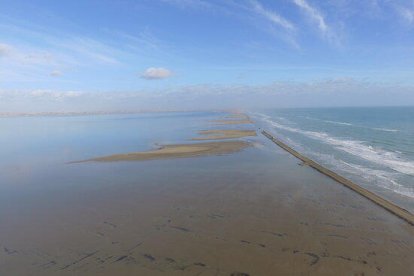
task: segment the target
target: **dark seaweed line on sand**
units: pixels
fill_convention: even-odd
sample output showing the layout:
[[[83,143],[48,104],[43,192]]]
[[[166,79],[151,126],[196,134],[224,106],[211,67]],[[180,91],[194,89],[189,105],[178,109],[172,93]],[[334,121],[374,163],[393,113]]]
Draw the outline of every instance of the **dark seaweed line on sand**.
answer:
[[[267,132],[263,130],[262,134],[280,147],[285,150],[311,167],[315,169],[321,173],[331,178],[363,196],[368,199],[385,209],[391,213],[406,221],[410,224],[414,226],[414,215],[407,210],[402,208],[387,200],[365,189],[351,181],[326,168],[322,166],[316,162],[304,156],[290,147]]]

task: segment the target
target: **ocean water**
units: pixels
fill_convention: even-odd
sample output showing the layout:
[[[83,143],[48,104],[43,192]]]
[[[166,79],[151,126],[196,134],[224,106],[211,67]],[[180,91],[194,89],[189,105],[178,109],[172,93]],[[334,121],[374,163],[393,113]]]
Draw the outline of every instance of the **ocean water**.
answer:
[[[338,173],[383,196],[409,210],[414,212],[414,107],[377,107],[373,108],[323,108],[301,109],[284,109],[264,110],[250,113],[261,127],[268,130],[282,140],[302,153]]]

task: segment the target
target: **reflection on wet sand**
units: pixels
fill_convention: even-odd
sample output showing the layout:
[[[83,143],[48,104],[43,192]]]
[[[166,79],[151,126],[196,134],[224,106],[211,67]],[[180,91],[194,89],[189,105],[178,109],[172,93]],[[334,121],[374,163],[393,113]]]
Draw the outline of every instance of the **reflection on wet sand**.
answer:
[[[41,195],[37,200],[13,202],[11,208],[0,210],[0,275],[222,275],[226,276],[283,275],[410,275],[414,269],[414,228],[366,199],[306,166],[298,166],[297,160],[273,145],[261,136],[249,138],[265,146],[247,148],[229,155],[198,158],[155,160],[151,162],[97,163],[81,163],[68,166],[72,169],[84,169],[91,173],[79,178],[75,173],[70,179],[83,182],[78,188]]]

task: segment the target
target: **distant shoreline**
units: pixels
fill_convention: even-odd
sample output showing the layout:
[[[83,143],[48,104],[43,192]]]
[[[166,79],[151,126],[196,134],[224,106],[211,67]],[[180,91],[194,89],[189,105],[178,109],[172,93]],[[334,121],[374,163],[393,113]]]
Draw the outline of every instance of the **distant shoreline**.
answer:
[[[39,117],[46,116],[44,117],[55,116],[62,116],[62,117],[66,116],[70,117],[71,116],[82,116],[105,115],[121,115],[134,114],[157,113],[168,113],[201,112],[225,112],[229,110],[221,110],[148,110],[126,111],[96,111],[86,112],[88,111],[82,112],[0,112],[0,118],[5,117]]]

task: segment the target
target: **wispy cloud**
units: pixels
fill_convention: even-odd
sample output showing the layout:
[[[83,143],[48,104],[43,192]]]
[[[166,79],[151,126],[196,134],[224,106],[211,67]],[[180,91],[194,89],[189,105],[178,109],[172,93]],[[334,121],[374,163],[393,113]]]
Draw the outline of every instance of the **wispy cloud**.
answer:
[[[131,35],[133,34],[126,33],[121,31],[111,32],[112,33],[124,39],[130,43],[135,45],[132,47],[143,49],[141,48],[152,49],[157,49],[161,48],[161,46],[162,42],[150,32],[148,28],[147,28],[137,34]]]
[[[56,100],[62,100],[70,98],[75,98],[80,97],[85,94],[79,91],[65,91],[45,90],[34,90],[30,92],[29,92],[27,96],[33,98],[42,98]]]
[[[89,95],[91,94],[79,91],[67,90],[69,91],[64,91],[45,89],[36,89],[34,90],[13,90],[9,91],[7,90],[0,90],[0,99],[13,101],[14,100],[19,101],[25,99],[43,99],[49,101],[61,101],[67,99],[80,97]]]
[[[319,9],[312,5],[306,0],[292,0],[294,4],[300,8],[311,21],[315,23],[318,30],[321,34],[326,40],[334,45],[341,47],[343,38],[340,33],[340,31],[344,26],[338,22],[339,29],[335,29],[330,25],[326,21],[326,19],[324,15]]]
[[[63,67],[68,67],[71,61],[67,56],[54,50],[47,49],[40,47],[35,47],[30,45],[3,43],[0,46],[0,66],[3,70],[0,70],[0,78],[4,80],[3,85],[14,82],[15,83],[20,84],[24,82],[41,82],[50,80],[50,76],[56,76],[56,70],[60,71]]]
[[[119,54],[119,50],[105,44],[99,41],[90,38],[80,37],[69,37],[71,38],[61,40],[53,38],[55,39],[50,40],[50,43],[55,45],[61,48],[61,49],[65,49],[71,52],[92,60],[99,63],[114,64],[119,64],[120,62],[115,56]]]
[[[400,15],[406,22],[410,24],[414,24],[414,5],[413,3],[412,7],[408,7],[400,5],[397,5],[396,8]]]
[[[4,43],[0,43],[0,57],[2,57],[4,61],[9,62],[14,64],[27,65],[47,65],[51,64],[55,62],[53,55],[48,51],[31,48],[27,49],[19,48],[13,45]]]
[[[298,44],[296,35],[297,27],[294,23],[273,9],[265,6],[257,0],[248,0],[237,2],[231,0],[227,2],[229,5],[228,7],[234,10],[238,11],[237,14],[244,15],[245,18],[248,18],[248,22],[253,23],[254,26],[271,35],[272,36],[277,38],[289,45],[295,49],[299,49],[300,45]]]
[[[293,2],[307,14],[310,18],[312,20],[317,23],[318,27],[318,28],[321,32],[325,34],[327,33],[329,28],[325,21],[325,19],[321,12],[316,9],[316,8],[312,6],[305,0],[293,0]]]
[[[213,1],[195,0],[161,0],[162,2],[174,5],[183,8],[190,8],[224,15],[230,18],[237,19],[252,23],[268,33],[281,39],[287,43],[294,46],[294,48],[299,48],[299,47],[293,35],[296,29],[296,25],[276,11],[264,6],[259,0],[230,0],[214,2]],[[271,24],[263,24],[263,22],[269,23]]]
[[[259,2],[255,0],[250,0],[250,4],[255,12],[271,22],[285,29],[290,30],[295,30],[295,26],[291,22],[274,11],[267,9]]]
[[[13,39],[9,41],[0,41],[0,78],[12,85],[23,82],[34,82],[38,83],[48,81],[53,77],[55,82],[69,81],[73,74],[69,74],[64,78],[55,78],[62,76],[62,72],[71,72],[75,74],[87,68],[105,68],[109,70],[129,66],[132,60],[158,60],[153,56],[164,57],[166,53],[161,53],[164,49],[154,35],[146,29],[134,34],[115,32],[106,32],[106,37],[98,39],[65,32],[59,36],[54,29],[43,29],[37,26],[15,25],[11,23],[5,24],[0,23],[0,32]],[[132,72],[130,78],[134,77]]]
[[[162,2],[177,6],[181,8],[184,8],[209,9],[213,7],[213,5],[206,1],[200,0],[161,0]]]

